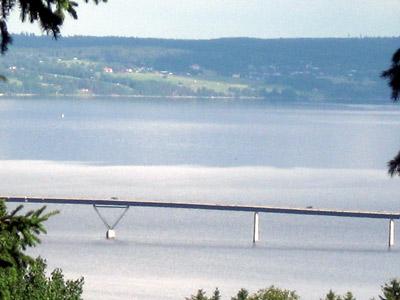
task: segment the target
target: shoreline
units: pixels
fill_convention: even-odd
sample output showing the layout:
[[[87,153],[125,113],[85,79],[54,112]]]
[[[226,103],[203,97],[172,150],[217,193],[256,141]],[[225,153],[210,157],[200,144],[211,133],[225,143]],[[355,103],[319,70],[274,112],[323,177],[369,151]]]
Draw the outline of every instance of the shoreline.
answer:
[[[67,98],[74,97],[82,99],[87,98],[102,98],[106,97],[115,98],[156,98],[179,99],[222,99],[227,100],[240,99],[261,100],[266,99],[265,97],[247,96],[204,96],[182,95],[144,95],[132,94],[128,95],[116,94],[92,94],[88,95],[80,94],[46,94],[42,95],[40,94],[21,94],[0,94],[0,98],[8,98],[6,97],[15,98],[25,98],[46,97],[63,98]]]
[[[144,95],[132,94],[128,95],[116,94],[40,94],[19,93],[15,94],[6,94],[0,93],[0,99],[16,99],[41,98],[39,97],[48,98],[54,98],[59,99],[74,98],[84,100],[112,98],[117,99],[161,99],[184,100],[194,100],[198,99],[209,100],[230,100],[228,101],[241,100],[266,101],[273,103],[319,104],[332,104],[355,105],[366,105],[393,106],[393,102],[389,101],[386,99],[366,99],[363,101],[353,101],[349,99],[334,99],[319,101],[308,99],[281,99],[251,96],[204,96],[182,95]]]

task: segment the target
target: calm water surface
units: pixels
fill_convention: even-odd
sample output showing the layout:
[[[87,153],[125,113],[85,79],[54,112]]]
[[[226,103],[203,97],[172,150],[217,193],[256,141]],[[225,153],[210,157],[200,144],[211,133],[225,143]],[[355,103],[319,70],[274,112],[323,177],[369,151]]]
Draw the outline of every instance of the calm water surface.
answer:
[[[27,99],[17,100],[1,99],[0,104],[0,195],[11,195],[120,198],[175,201],[200,201],[239,204],[326,207],[348,209],[399,210],[400,189],[398,180],[386,177],[386,163],[400,148],[400,110],[394,106],[301,104],[281,105],[257,101],[133,99]],[[252,214],[241,213],[132,208],[117,229],[117,241],[104,240],[104,226],[90,207],[50,206],[62,212],[48,222],[48,235],[43,238],[43,244],[32,252],[47,257],[51,269],[59,265],[70,277],[85,276],[85,299],[183,299],[200,288],[211,290],[218,286],[227,299],[243,286],[253,291],[273,284],[297,290],[303,299],[317,300],[331,288],[339,292],[351,290],[359,300],[378,296],[380,284],[399,274],[400,246],[387,251],[387,221],[261,214],[261,242],[255,247],[251,244]],[[109,210],[104,212],[110,220],[116,217],[117,211]]]

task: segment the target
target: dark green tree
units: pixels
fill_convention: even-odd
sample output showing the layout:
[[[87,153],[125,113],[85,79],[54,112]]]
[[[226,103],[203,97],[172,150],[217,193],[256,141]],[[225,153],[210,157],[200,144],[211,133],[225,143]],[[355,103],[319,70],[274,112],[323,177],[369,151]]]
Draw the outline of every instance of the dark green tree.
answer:
[[[221,295],[219,290],[220,289],[216,288],[213,293],[213,294],[210,298],[208,297],[207,296],[205,291],[201,289],[198,290],[196,295],[193,295],[189,298],[184,298],[187,300],[219,300],[221,299]]]
[[[356,300],[351,292],[348,292],[342,296],[338,295],[331,290],[330,290],[323,300]]]
[[[262,289],[253,294],[249,296],[248,290],[242,289],[238,292],[236,297],[230,298],[233,300],[299,300],[300,298],[295,291],[292,291],[278,288],[274,286],[268,287],[270,288]],[[197,295],[193,295],[189,298],[184,298],[187,300],[217,300],[221,299],[221,295],[217,287],[212,296],[208,298],[205,291],[201,289],[197,291]]]
[[[0,276],[1,291],[1,299],[19,300],[42,299],[56,300],[60,299],[67,300],[76,300],[80,299],[83,291],[83,278],[75,280],[65,280],[63,275],[61,269],[54,269],[49,277],[46,276],[46,262],[40,258],[36,258],[23,272],[19,272],[14,276],[10,276],[6,277]]]
[[[52,272],[50,277],[46,277],[46,264],[44,260],[40,258],[33,258],[24,252],[30,247],[34,247],[40,243],[39,235],[46,233],[43,223],[50,217],[59,212],[44,213],[45,207],[36,210],[32,210],[24,214],[20,214],[23,206],[19,206],[8,214],[4,202],[0,200],[0,299],[9,300],[45,299],[54,300],[58,299],[71,300],[81,299],[83,283],[83,278],[73,281],[64,279],[61,269],[57,269]]]
[[[399,100],[400,92],[400,49],[398,49],[393,55],[392,57],[391,64],[390,68],[382,72],[381,76],[386,79],[388,80],[388,84],[392,91],[391,96],[392,100],[396,102],[397,101]]]
[[[331,290],[330,290],[327,295],[326,295],[324,300],[338,300],[338,296]]]
[[[243,289],[240,289],[236,296],[231,298],[231,300],[247,300],[248,298],[249,293],[246,289],[242,288]]]
[[[198,290],[196,295],[193,295],[189,298],[184,298],[187,300],[209,300],[207,296],[206,297],[206,292],[204,290],[200,289]]]
[[[391,89],[391,97],[394,102],[398,102],[400,95],[400,48],[392,55],[392,62],[390,68],[382,72],[381,76],[388,80],[388,84]],[[396,174],[400,176],[400,150],[393,159],[388,162],[388,173],[392,176],[396,175]]]
[[[356,300],[356,298],[354,298],[353,294],[349,291],[344,295],[343,295],[342,299],[345,300]]]
[[[46,232],[43,223],[45,221],[51,216],[59,212],[56,211],[44,214],[45,206],[37,210],[32,210],[23,215],[17,215],[22,209],[22,204],[10,213],[7,212],[6,207],[3,201],[0,201],[0,267],[9,267],[24,268],[33,261],[31,257],[25,254],[26,247],[33,247],[40,243],[39,235]]]
[[[22,22],[28,21],[32,23],[38,22],[42,30],[48,34],[51,34],[55,38],[59,37],[61,26],[62,26],[66,15],[69,15],[75,19],[77,19],[77,14],[76,9],[78,6],[78,2],[71,0],[0,0],[0,25],[1,41],[0,45],[1,53],[7,52],[8,46],[12,40],[7,27],[7,22],[11,12],[15,10],[18,10],[20,14],[20,18]],[[107,2],[107,0],[93,0],[93,2],[97,4],[100,2]],[[90,0],[82,0],[87,4]]]
[[[298,300],[301,298],[295,293],[297,292],[278,288],[272,285],[268,288],[259,290],[259,291],[249,297],[248,296],[248,300]]]
[[[400,176],[400,150],[395,157],[391,160],[388,163],[388,173],[392,176],[396,175],[396,174]]]
[[[394,279],[387,283],[383,286],[382,285],[382,290],[383,296],[379,296],[379,299],[382,300],[400,300],[400,281],[396,279]]]
[[[220,292],[218,288],[216,288],[213,293],[213,296],[209,298],[211,299],[209,300],[220,300],[221,298]]]

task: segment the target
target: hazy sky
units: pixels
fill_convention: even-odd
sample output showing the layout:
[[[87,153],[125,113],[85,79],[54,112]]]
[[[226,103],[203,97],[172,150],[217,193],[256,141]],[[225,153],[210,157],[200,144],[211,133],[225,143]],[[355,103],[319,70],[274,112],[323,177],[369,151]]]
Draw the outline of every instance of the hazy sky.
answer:
[[[400,0],[140,0],[108,0],[108,3],[97,6],[90,4],[85,4],[80,0],[80,6],[78,10],[79,20],[75,21],[68,17],[62,30],[63,35],[111,35],[145,37],[182,38],[209,38],[239,36],[245,36],[265,38],[287,37],[366,36],[400,36]],[[12,32],[26,31],[40,33],[37,25],[22,26],[18,20],[18,16],[14,15],[10,21],[9,28]]]

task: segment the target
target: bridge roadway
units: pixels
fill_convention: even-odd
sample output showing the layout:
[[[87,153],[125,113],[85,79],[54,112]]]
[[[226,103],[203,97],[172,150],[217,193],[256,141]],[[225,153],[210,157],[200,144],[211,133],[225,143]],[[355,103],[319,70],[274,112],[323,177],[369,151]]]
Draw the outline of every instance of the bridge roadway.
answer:
[[[389,219],[389,247],[394,246],[394,220],[400,219],[400,213],[380,211],[367,211],[345,210],[309,208],[294,208],[286,207],[264,206],[234,205],[228,205],[205,203],[172,202],[152,201],[119,200],[115,199],[90,199],[46,198],[18,197],[0,197],[0,199],[4,199],[6,202],[23,203],[56,204],[93,205],[100,217],[109,229],[110,231],[117,225],[109,226],[100,214],[96,207],[124,207],[128,208],[132,206],[141,207],[171,208],[190,209],[213,210],[231,211],[250,212],[254,212],[253,242],[259,241],[259,225],[258,213],[273,213],[284,214],[307,215],[322,216],[345,217],[361,218],[384,219]]]
[[[343,210],[308,208],[293,208],[285,207],[263,206],[233,205],[227,205],[204,203],[165,202],[157,201],[147,201],[94,199],[76,199],[46,198],[12,197],[0,197],[0,199],[4,199],[8,202],[29,203],[54,204],[76,204],[89,205],[112,206],[132,206],[147,207],[170,208],[195,209],[210,210],[238,211],[249,212],[258,212],[271,213],[288,214],[309,215],[326,216],[349,217],[365,218],[386,219],[400,219],[400,213],[377,211],[365,211]]]

